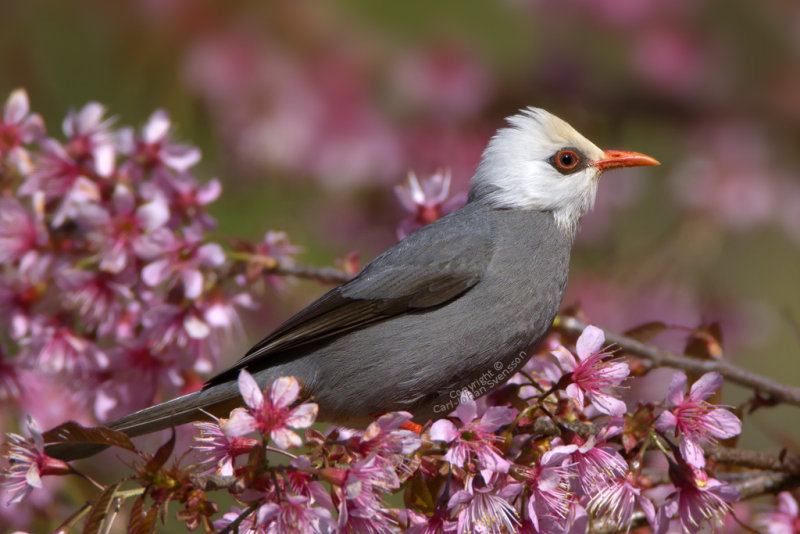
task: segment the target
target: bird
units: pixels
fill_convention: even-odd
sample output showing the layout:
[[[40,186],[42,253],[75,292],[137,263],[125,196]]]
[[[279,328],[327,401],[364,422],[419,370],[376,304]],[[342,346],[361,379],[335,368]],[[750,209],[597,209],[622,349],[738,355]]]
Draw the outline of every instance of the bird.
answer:
[[[600,176],[608,170],[625,167],[660,165],[654,158],[634,151],[602,150],[561,119],[540,108],[528,107],[507,118],[507,122],[490,140],[473,175],[466,205],[407,236],[371,261],[352,279],[334,288],[284,322],[251,349],[238,362],[208,380],[200,390],[127,415],[106,425],[132,437],[215,416],[224,417],[234,408],[243,404],[236,379],[246,369],[264,389],[280,376],[295,376],[301,387],[301,400],[318,404],[320,420],[352,427],[366,424],[381,414],[403,410],[422,423],[448,415],[466,389],[476,398],[485,392],[486,376],[494,387],[505,381],[524,365],[554,321],[566,288],[572,246],[580,219],[594,204]],[[56,443],[48,446],[47,454],[67,461],[94,454],[104,447],[86,443]]]

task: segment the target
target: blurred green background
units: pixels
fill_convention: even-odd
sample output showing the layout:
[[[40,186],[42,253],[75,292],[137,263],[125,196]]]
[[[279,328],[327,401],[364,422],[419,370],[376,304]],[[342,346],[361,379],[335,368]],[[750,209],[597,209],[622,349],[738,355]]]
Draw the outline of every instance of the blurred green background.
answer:
[[[749,370],[800,386],[800,4],[792,0],[609,0],[505,0],[491,3],[456,1],[390,3],[351,0],[323,3],[306,2],[154,0],[31,0],[0,3],[0,96],[22,86],[56,138],[66,111],[93,100],[103,103],[121,124],[142,125],[155,108],[165,108],[178,126],[178,138],[201,147],[204,157],[196,176],[221,178],[225,191],[212,208],[221,236],[260,239],[267,229],[284,230],[303,250],[300,261],[325,266],[355,249],[363,264],[396,240],[395,228],[404,215],[391,190],[411,169],[424,176],[442,167],[453,170],[453,192],[465,191],[484,144],[506,116],[527,105],[544,107],[565,119],[600,146],[641,151],[660,159],[662,167],[623,171],[604,178],[595,212],[586,218],[578,237],[566,304],[579,303],[592,323],[623,330],[653,319],[691,328],[703,321],[720,321],[724,328],[726,356]],[[800,450],[798,409],[780,407],[745,416],[744,447],[776,451],[785,446]],[[275,307],[253,324],[241,350],[323,290],[318,284],[302,283],[274,298]],[[723,401],[733,405],[747,398],[744,391],[729,385]],[[664,346],[680,351],[684,333],[675,332],[660,339]],[[657,398],[667,389],[662,379],[649,394]]]

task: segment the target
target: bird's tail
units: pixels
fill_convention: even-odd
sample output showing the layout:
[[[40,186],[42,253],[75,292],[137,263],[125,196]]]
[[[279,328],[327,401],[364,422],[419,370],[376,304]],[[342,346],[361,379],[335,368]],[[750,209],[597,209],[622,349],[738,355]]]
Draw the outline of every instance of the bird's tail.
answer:
[[[235,381],[231,381],[179,397],[151,407],[130,414],[103,426],[122,432],[131,437],[139,436],[191,422],[209,418],[209,414],[222,416],[241,403],[241,398]],[[49,456],[66,461],[81,459],[98,453],[106,448],[106,446],[92,443],[55,443],[46,446],[46,452]]]

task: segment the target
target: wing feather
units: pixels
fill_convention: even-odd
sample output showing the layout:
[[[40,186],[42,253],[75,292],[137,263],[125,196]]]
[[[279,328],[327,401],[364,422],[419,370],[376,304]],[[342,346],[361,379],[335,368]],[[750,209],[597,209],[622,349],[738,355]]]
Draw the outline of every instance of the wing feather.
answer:
[[[268,367],[272,358],[305,345],[325,340],[401,314],[414,312],[442,305],[462,295],[479,282],[491,255],[491,240],[470,235],[452,236],[446,241],[426,239],[424,229],[391,248],[368,265],[353,279],[330,291],[289,319],[249,350],[247,354],[233,366],[209,380],[207,386],[220,383],[234,377],[239,370],[258,362],[260,368]]]

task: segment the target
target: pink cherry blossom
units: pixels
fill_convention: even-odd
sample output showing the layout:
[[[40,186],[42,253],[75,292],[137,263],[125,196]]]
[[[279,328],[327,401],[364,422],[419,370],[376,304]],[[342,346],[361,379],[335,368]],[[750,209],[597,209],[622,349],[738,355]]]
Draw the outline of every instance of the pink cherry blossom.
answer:
[[[273,440],[277,446],[283,449],[301,446],[302,440],[290,428],[299,429],[308,427],[315,421],[319,407],[314,403],[305,403],[291,409],[300,392],[299,382],[293,377],[279,377],[268,387],[266,397],[251,374],[244,369],[239,373],[238,383],[240,392],[248,408],[238,408],[233,411],[229,420],[221,427],[228,436],[237,437],[256,431]]]
[[[321,507],[313,506],[309,498],[305,496],[295,495],[287,495],[281,503],[270,502],[263,505],[257,510],[257,523],[266,529],[268,533],[296,532],[301,533],[320,533],[330,531],[334,521],[329,511]]]
[[[132,284],[135,279],[134,273],[129,269],[124,277],[115,277],[103,272],[96,273],[79,269],[64,269],[56,274],[57,283],[64,292],[65,306],[76,310],[90,328],[97,328],[101,335],[110,334],[114,329],[118,319],[125,312],[125,303],[135,298],[133,293],[125,282]]]
[[[206,212],[206,206],[215,201],[222,192],[222,186],[219,180],[215,178],[205,183],[201,184],[191,175],[187,173],[182,173],[172,177],[166,182],[165,187],[160,187],[154,195],[148,190],[148,194],[158,198],[160,193],[165,193],[169,200],[170,210],[173,216],[172,225],[186,224],[199,226],[205,230],[211,230],[216,228],[216,220]]]
[[[2,483],[11,495],[7,503],[9,505],[18,503],[25,499],[33,489],[42,487],[41,477],[48,475],[61,475],[71,473],[71,468],[64,462],[45,455],[43,438],[37,424],[33,418],[28,415],[27,428],[32,438],[27,439],[20,435],[13,433],[7,434],[6,453],[11,465],[3,472]]]
[[[461,402],[454,412],[455,416],[461,421],[460,429],[448,419],[440,419],[433,424],[430,430],[430,438],[435,441],[447,442],[449,446],[444,458],[449,462],[459,467],[463,467],[466,463],[475,461],[480,468],[500,473],[507,472],[510,464],[502,455],[495,444],[502,438],[493,433],[499,428],[512,422],[516,415],[516,410],[507,407],[497,406],[490,407],[479,419],[477,415],[477,406],[471,396],[462,396]]]
[[[91,372],[106,368],[108,364],[108,358],[104,351],[97,347],[93,340],[77,332],[70,326],[60,323],[56,320],[42,320],[32,323],[30,337],[20,340],[23,347],[23,356],[30,365],[34,366],[47,373],[59,373],[63,371],[83,376]]]
[[[787,491],[783,491],[778,494],[777,499],[777,507],[773,510],[761,513],[756,517],[755,524],[761,533],[768,534],[794,534],[800,532],[800,517],[798,513],[798,503],[791,493]]]
[[[595,491],[587,494],[591,497],[587,507],[592,516],[598,519],[605,519],[610,522],[619,530],[627,530],[630,526],[634,511],[637,506],[641,509],[650,523],[654,524],[656,511],[652,501],[642,493],[642,489],[636,483],[633,474],[629,472],[622,475],[617,475],[609,479]]]
[[[116,147],[110,128],[114,119],[102,120],[106,110],[102,104],[95,102],[90,102],[78,111],[71,111],[62,123],[62,130],[69,140],[65,150],[73,161],[82,161],[88,158],[92,163],[92,170],[101,177],[106,178],[110,177],[114,171],[116,152]]]
[[[597,436],[591,435],[585,439],[577,435],[573,436],[572,443],[578,447],[571,457],[571,461],[575,466],[578,476],[573,478],[573,482],[577,484],[583,493],[591,495],[607,484],[609,480],[623,476],[628,469],[628,465],[624,458],[613,448],[606,443],[607,440],[622,433],[624,421],[620,419],[616,419],[605,424]]]
[[[564,347],[558,347],[553,353],[566,373],[570,373],[569,384],[566,388],[566,393],[581,411],[584,407],[584,397],[587,396],[598,411],[613,416],[620,416],[625,413],[626,407],[623,401],[606,392],[610,388],[617,387],[630,373],[628,365],[617,358],[609,358],[612,353],[602,351],[605,340],[603,331],[589,324],[584,330],[577,340],[576,349],[578,359]]]
[[[204,276],[201,268],[211,268],[221,266],[226,260],[225,253],[221,246],[215,243],[207,243],[202,240],[200,231],[195,228],[188,228],[180,235],[169,233],[164,233],[159,252],[156,259],[144,267],[142,271],[142,279],[147,285],[154,287],[165,282],[171,283],[180,279],[185,296],[189,299],[195,299],[201,295],[204,289]]]
[[[520,494],[526,486],[529,493],[529,497],[526,506],[527,517],[533,525],[537,532],[546,524],[550,525],[561,524],[567,518],[570,508],[569,489],[570,479],[573,475],[571,465],[563,465],[578,448],[574,445],[557,445],[542,455],[534,467],[517,467],[524,479],[523,483],[509,485],[509,492]]]
[[[151,169],[166,167],[178,172],[184,172],[197,163],[201,158],[200,150],[192,146],[174,144],[171,140],[171,121],[167,112],[159,109],[153,113],[137,135],[132,128],[121,128],[118,135],[121,152],[127,155],[142,168]]]
[[[136,257],[147,257],[149,253],[148,243],[144,242],[144,237],[162,228],[169,219],[170,209],[162,195],[144,203],[135,197],[133,190],[122,184],[116,184],[109,203],[104,207],[97,206],[83,210],[82,220],[90,224],[90,229],[87,233],[87,238],[98,251],[100,269],[112,273],[119,273],[132,263]]]
[[[237,525],[238,534],[266,534],[266,530],[257,524],[257,518],[256,513],[251,513],[240,522]],[[220,531],[224,529],[236,521],[246,511],[235,506],[232,506],[229,512],[225,513],[221,518],[214,521],[213,524],[214,528]]]
[[[238,456],[249,453],[252,448],[258,446],[258,440],[242,436],[236,437],[230,437],[223,432],[221,427],[225,424],[226,420],[222,419],[211,422],[200,422],[193,425],[199,430],[199,434],[194,438],[197,443],[192,448],[198,451],[205,457],[199,464],[208,466],[207,474],[215,472],[223,476],[230,476],[234,474],[234,464]]]
[[[412,509],[405,510],[406,514],[411,525],[405,532],[408,534],[455,534],[458,529],[458,525],[457,521],[451,521],[446,517],[447,511],[444,506],[437,506],[432,516],[425,515],[417,512]]]
[[[469,477],[464,489],[457,492],[451,497],[448,503],[448,508],[457,510],[458,517],[457,530],[459,534],[469,534],[475,532],[480,532],[490,534],[500,534],[504,532],[515,532],[520,522],[518,512],[505,498],[498,494],[497,489],[491,486],[484,486],[477,489],[474,484],[475,477]]]
[[[686,373],[679,371],[674,374],[668,390],[667,398],[671,406],[660,415],[655,424],[657,429],[663,432],[674,429],[680,440],[680,454],[693,467],[703,468],[706,463],[700,443],[715,444],[717,439],[731,438],[741,432],[741,421],[729,411],[721,407],[707,403],[705,399],[709,398],[722,384],[723,380],[722,376],[714,372],[705,374],[693,384],[688,395],[684,393],[687,381]]]
[[[404,423],[411,420],[412,416],[409,412],[393,412],[381,416],[369,425],[360,438],[357,445],[358,451],[365,457],[373,457],[387,468],[397,468],[408,472],[407,457],[421,446],[421,440],[418,434],[412,431],[399,428]]]
[[[669,519],[676,515],[684,531],[693,534],[700,531],[706,522],[721,522],[722,517],[731,510],[730,503],[737,501],[739,497],[739,492],[734,486],[709,477],[705,471],[691,466],[679,460],[679,464],[670,463],[669,473],[675,489],[659,509],[654,522],[654,529],[657,534],[665,533],[669,526]]]
[[[32,142],[44,136],[45,130],[43,119],[37,114],[30,114],[29,101],[27,93],[24,89],[16,89],[9,96],[4,105],[2,119],[0,123],[0,158],[11,152],[20,150],[21,146]]]
[[[23,206],[16,198],[0,198],[0,263],[5,263],[21,259],[26,254],[46,244],[48,240],[48,235],[41,221],[36,218],[34,214]]]
[[[466,196],[462,194],[456,195],[448,200],[451,179],[449,171],[440,171],[420,181],[412,170],[408,176],[406,184],[402,186],[395,186],[394,191],[402,206],[413,215],[400,223],[397,230],[398,238],[402,239],[409,234],[449,213],[464,204],[466,200]]]
[[[378,461],[375,455],[352,464],[346,472],[343,485],[343,494],[339,509],[338,527],[340,532],[344,533],[379,532],[392,532],[392,522],[383,512],[382,497],[384,493],[395,490],[401,486],[394,468]]]

